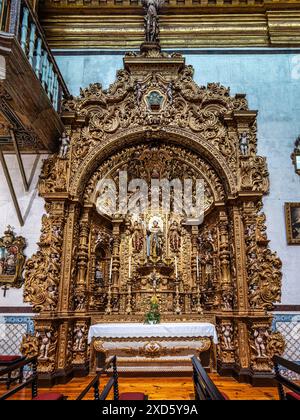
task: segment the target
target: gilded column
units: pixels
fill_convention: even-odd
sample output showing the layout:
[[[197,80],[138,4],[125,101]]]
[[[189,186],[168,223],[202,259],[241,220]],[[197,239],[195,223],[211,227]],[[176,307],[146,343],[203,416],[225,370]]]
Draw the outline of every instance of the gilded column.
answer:
[[[233,294],[231,278],[230,267],[230,253],[228,231],[228,218],[226,212],[222,210],[219,215],[219,232],[220,246],[219,251],[221,274],[221,306],[223,310],[232,310],[233,306]]]
[[[75,274],[77,270],[76,263],[77,255],[77,251],[79,212],[78,203],[70,203],[68,210],[68,214],[65,225],[63,249],[62,266],[60,289],[59,297],[60,297],[58,310],[59,309],[60,314],[69,316],[69,312],[74,309],[74,298],[73,294],[76,281]],[[58,355],[57,360],[57,366],[62,375],[64,376],[71,370],[72,364],[72,352],[73,322],[64,317],[62,322],[59,327]]]
[[[112,290],[111,288],[112,296],[112,300],[113,304],[112,307],[112,311],[119,311],[119,307],[120,303],[119,298],[120,278],[119,280],[120,274],[120,225],[124,219],[116,218],[113,221],[113,230],[112,235],[113,233],[112,256]]]
[[[235,242],[236,285],[236,308],[239,314],[238,316],[235,316],[234,325],[234,336],[236,353],[235,354],[235,362],[238,369],[238,373],[240,376],[249,374],[250,360],[250,353],[248,340],[247,317],[247,313],[249,308],[248,301],[248,291],[246,267],[245,245],[243,224],[240,209],[239,207],[235,206],[232,209],[233,231]]]

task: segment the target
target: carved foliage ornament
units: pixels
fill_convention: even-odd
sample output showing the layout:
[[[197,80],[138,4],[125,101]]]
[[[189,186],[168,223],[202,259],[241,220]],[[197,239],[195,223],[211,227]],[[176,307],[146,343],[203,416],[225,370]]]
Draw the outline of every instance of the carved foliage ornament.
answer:
[[[251,308],[263,308],[267,310],[273,309],[273,304],[280,301],[281,296],[282,264],[276,253],[272,252],[269,247],[266,235],[266,226],[265,224],[266,218],[264,214],[259,212],[263,204],[261,202],[256,206],[244,206],[245,234],[247,261],[248,283],[249,290],[248,295]]]
[[[41,235],[39,245],[39,251],[35,254],[26,262],[25,271],[24,301],[32,304],[35,311],[45,310],[48,311],[53,311],[56,309],[58,296],[58,289],[60,281],[61,261],[63,238],[63,232],[64,218],[60,216],[48,215],[45,214],[42,218],[42,224]],[[52,211],[59,210],[59,204],[55,203],[56,209],[53,208]]]
[[[264,321],[253,322],[250,327],[249,336],[249,341],[251,352],[251,362],[252,368],[256,371],[271,371],[274,366],[272,360],[273,356],[276,355],[280,356],[284,353],[285,347],[285,341],[281,333],[271,331],[270,326]]]
[[[225,192],[221,181],[212,167],[206,162],[195,154],[185,148],[160,144],[155,145],[154,141],[151,147],[147,144],[142,144],[122,151],[117,153],[96,170],[90,180],[85,190],[85,200],[97,201],[97,195],[102,193],[98,189],[98,184],[100,180],[109,178],[113,180],[118,189],[119,183],[119,175],[121,171],[126,171],[128,179],[128,183],[134,179],[144,179],[149,187],[153,179],[173,181],[178,179],[183,182],[187,178],[192,179],[195,185],[197,179],[204,181],[204,188],[205,192],[204,203],[206,210],[210,208],[214,201],[223,200],[225,196]]]
[[[103,90],[99,83],[93,84],[81,91],[80,97],[68,99],[64,104],[64,116],[71,114],[77,119],[84,120],[86,125],[80,130],[74,127],[71,138],[71,147],[72,173],[76,172],[84,157],[100,142],[104,144],[106,138],[120,131],[142,127],[146,130],[157,131],[165,126],[176,127],[194,133],[198,133],[221,153],[227,161],[233,173],[237,172],[239,165],[236,152],[239,141],[239,134],[233,131],[229,132],[224,121],[235,112],[248,110],[244,95],[230,96],[229,90],[217,84],[210,84],[206,87],[200,87],[193,81],[193,69],[186,65],[172,81],[168,80],[162,75],[158,73],[151,73],[142,80],[138,80],[127,70],[118,71],[116,82],[107,90]],[[256,131],[255,124],[249,123],[249,154],[242,168],[250,167],[249,171],[254,173],[249,181],[245,178],[244,185],[248,190],[252,177],[255,181],[255,189],[259,191],[261,181],[258,175],[261,171],[261,166],[265,165],[264,161],[255,160],[256,148]],[[157,102],[157,108],[149,106],[149,96],[154,95],[163,99]],[[45,173],[51,173],[51,169],[46,166]],[[54,190],[58,187],[49,185],[50,189]],[[254,174],[256,166],[260,168]],[[261,188],[266,189],[263,184]]]

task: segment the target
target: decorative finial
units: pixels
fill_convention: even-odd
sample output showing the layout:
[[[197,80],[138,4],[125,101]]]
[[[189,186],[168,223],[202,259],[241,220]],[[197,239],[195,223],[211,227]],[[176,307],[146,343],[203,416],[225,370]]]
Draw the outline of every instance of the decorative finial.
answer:
[[[159,44],[159,12],[160,8],[164,5],[165,0],[141,0],[144,7],[146,14],[144,18],[145,24],[145,41],[148,43],[155,43]]]

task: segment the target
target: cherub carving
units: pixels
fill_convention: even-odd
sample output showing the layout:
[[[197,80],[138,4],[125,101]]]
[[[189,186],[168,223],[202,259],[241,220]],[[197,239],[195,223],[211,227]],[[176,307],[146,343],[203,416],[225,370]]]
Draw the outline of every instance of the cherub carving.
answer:
[[[70,138],[65,134],[67,133],[63,132],[61,137],[60,140],[61,145],[60,146],[59,157],[62,159],[66,159],[68,152],[70,144]]]
[[[227,349],[231,349],[232,347],[232,337],[233,329],[231,324],[226,324],[228,325],[223,325],[221,331],[222,331],[224,346]]]
[[[267,349],[266,348],[266,339],[268,338],[269,334],[266,328],[258,328],[254,330],[254,342],[258,357],[268,357],[266,353]]]
[[[242,155],[244,156],[248,156],[249,154],[249,137],[247,132],[243,132],[240,138],[240,150]]]

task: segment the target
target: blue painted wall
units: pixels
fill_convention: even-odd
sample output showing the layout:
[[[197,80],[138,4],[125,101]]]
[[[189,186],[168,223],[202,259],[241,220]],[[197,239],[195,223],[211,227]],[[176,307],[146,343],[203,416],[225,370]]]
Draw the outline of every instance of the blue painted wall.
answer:
[[[282,304],[300,304],[300,280],[299,272],[300,246],[287,246],[286,241],[284,210],[284,202],[300,202],[300,177],[295,174],[290,156],[293,150],[295,140],[300,133],[300,51],[294,51],[273,50],[255,50],[213,51],[185,52],[186,62],[194,66],[196,82],[202,85],[212,82],[219,82],[226,86],[230,86],[232,94],[246,92],[250,108],[259,110],[258,121],[258,134],[259,154],[268,157],[271,185],[271,191],[269,196],[265,198],[265,210],[268,222],[268,234],[271,241],[271,247],[277,251],[283,262],[284,269]],[[56,56],[58,64],[72,94],[79,95],[79,87],[84,87],[93,82],[101,82],[105,88],[114,81],[116,71],[123,67],[122,54],[116,54],[98,53],[82,55],[76,55],[66,52],[64,56],[60,55]]]

